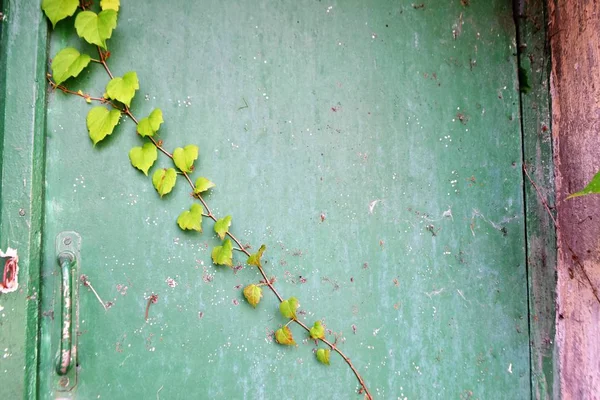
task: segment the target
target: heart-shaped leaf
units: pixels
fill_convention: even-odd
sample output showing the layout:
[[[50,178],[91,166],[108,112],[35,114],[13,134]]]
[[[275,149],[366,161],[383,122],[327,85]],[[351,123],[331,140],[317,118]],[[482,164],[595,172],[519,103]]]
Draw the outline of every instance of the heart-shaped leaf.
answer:
[[[313,326],[310,330],[309,333],[311,338],[316,340],[325,338],[325,330],[321,322],[322,321],[316,321]]]
[[[567,199],[569,199],[590,194],[596,194],[600,193],[600,172],[598,172],[586,186],[585,188],[580,191],[579,191],[568,196]]]
[[[160,126],[163,122],[163,115],[161,109],[157,108],[152,111],[148,117],[142,118],[139,122],[137,126],[137,131],[142,137],[148,136],[152,136],[159,130]]]
[[[330,351],[331,350],[322,348],[317,350],[316,354],[317,360],[326,365],[330,365]]]
[[[227,216],[215,222],[214,227],[215,232],[217,233],[219,237],[223,240],[228,232],[228,230],[231,224],[232,217],[231,216]]]
[[[52,59],[52,63],[51,65],[54,82],[58,85],[65,81],[69,78],[78,76],[81,71],[88,65],[91,59],[89,55],[80,53],[76,49],[68,47],[68,48],[63,49]]]
[[[247,264],[259,267],[262,267],[261,260],[263,254],[266,249],[266,245],[263,244],[256,253],[250,255],[247,260]]]
[[[195,184],[194,193],[199,194],[207,190],[216,186],[213,182],[204,177],[200,177],[196,180]]]
[[[78,14],[75,21],[75,26],[78,36],[84,38],[88,43],[96,45],[106,49],[106,40],[110,38],[113,30],[117,25],[117,12],[112,9],[107,9],[97,14],[91,11],[83,11]]]
[[[201,228],[202,220],[202,214],[203,210],[201,205],[197,204],[193,204],[188,211],[183,211],[177,219],[177,223],[182,230],[194,230],[202,233],[202,226]]]
[[[285,318],[292,319],[296,320],[296,310],[299,306],[299,303],[296,297],[291,297],[290,298],[281,302],[279,306],[280,311],[281,315]]]
[[[131,101],[135,95],[135,91],[139,89],[139,83],[137,75],[135,71],[129,71],[121,77],[118,77],[111,79],[106,88],[106,93],[110,99],[119,101],[129,107]],[[161,114],[161,120],[162,118],[162,112]]]
[[[79,0],[42,0],[42,8],[46,15],[52,23],[53,29],[57,22],[68,17],[73,15],[79,5]]]
[[[233,246],[231,241],[228,239],[224,241],[222,246],[217,246],[213,248],[211,256],[214,263],[218,265],[223,265],[232,266],[232,259],[233,255],[232,252]]]
[[[100,2],[100,6],[102,10],[113,10],[118,12],[120,7],[120,0],[101,0]]]
[[[194,161],[198,158],[198,147],[194,145],[188,145],[183,148],[176,148],[173,153],[173,160],[175,164],[181,171],[186,172],[191,172],[193,169],[193,165]]]
[[[148,175],[148,171],[152,166],[156,160],[158,155],[156,146],[152,143],[147,143],[140,147],[135,147],[130,150],[129,155],[130,160],[133,166]]]
[[[256,307],[258,303],[259,303],[262,296],[262,288],[254,284],[249,284],[251,285],[246,286],[243,291],[244,296],[248,302],[248,303],[254,307]]]
[[[119,121],[121,114],[118,110],[109,110],[101,106],[97,106],[90,110],[87,115],[86,122],[90,137],[94,144],[94,145],[105,138],[106,136],[111,134]]]
[[[175,186],[177,174],[174,168],[167,169],[160,169],[156,171],[153,175],[152,181],[155,188],[161,197],[170,192],[173,188]]]
[[[295,345],[296,343],[293,338],[292,332],[288,326],[284,326],[276,331],[275,334],[275,338],[276,342],[282,345]]]

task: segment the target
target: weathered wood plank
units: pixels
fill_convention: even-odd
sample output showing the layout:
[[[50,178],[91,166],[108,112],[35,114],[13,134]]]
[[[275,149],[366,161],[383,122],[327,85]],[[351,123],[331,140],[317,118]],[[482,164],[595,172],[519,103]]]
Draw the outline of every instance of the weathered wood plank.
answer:
[[[600,167],[598,152],[600,141],[600,3],[596,0],[554,0],[549,2],[550,34],[552,51],[553,133],[555,152],[559,258],[558,263],[558,289],[557,343],[559,349],[561,393],[563,399],[598,399],[600,391],[600,304],[594,292],[600,285],[600,263],[598,258],[600,230],[600,197],[595,195],[565,201],[567,195],[583,188]]]

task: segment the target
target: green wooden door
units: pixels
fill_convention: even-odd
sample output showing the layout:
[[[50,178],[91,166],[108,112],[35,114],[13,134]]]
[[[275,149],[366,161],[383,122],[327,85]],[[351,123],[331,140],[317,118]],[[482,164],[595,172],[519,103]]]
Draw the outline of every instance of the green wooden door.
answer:
[[[141,87],[131,106],[138,118],[160,106],[166,119],[159,136],[168,150],[190,143],[201,147],[194,177],[204,175],[218,184],[206,198],[217,216],[233,216],[231,230],[254,251],[266,243],[265,268],[284,297],[297,296],[307,325],[320,318],[338,337],[338,344],[361,373],[375,399],[443,398],[504,399],[529,398],[530,382],[519,111],[514,22],[510,2],[412,1],[260,1],[124,3],[110,44],[110,67],[117,76],[137,70]],[[45,208],[39,398],[170,399],[357,398],[358,381],[341,358],[333,354],[329,368],[316,363],[314,345],[296,325],[292,328],[299,346],[289,348],[273,344],[272,332],[286,322],[277,312],[277,298],[267,291],[256,311],[245,302],[240,288],[261,278],[255,269],[246,266],[235,272],[212,264],[209,251],[220,242],[205,219],[204,234],[181,232],[175,222],[177,215],[193,203],[182,177],[172,193],[160,199],[148,178],[129,165],[128,150],[142,143],[132,122],[124,118],[108,139],[94,147],[86,134],[85,117],[91,107],[80,98],[57,92],[48,95],[46,129]],[[81,237],[79,268],[110,308],[106,312],[91,291],[79,282],[76,384],[71,392],[61,392],[55,363],[60,315],[50,313],[59,305],[56,235],[72,230]],[[49,57],[68,45],[94,55],[94,50],[74,35],[70,19],[59,23],[51,35]],[[93,65],[66,86],[101,97],[108,79],[100,65]],[[154,168],[170,167],[170,160],[160,156]],[[159,295],[144,320],[149,295]],[[236,253],[234,265],[243,265],[245,258]]]

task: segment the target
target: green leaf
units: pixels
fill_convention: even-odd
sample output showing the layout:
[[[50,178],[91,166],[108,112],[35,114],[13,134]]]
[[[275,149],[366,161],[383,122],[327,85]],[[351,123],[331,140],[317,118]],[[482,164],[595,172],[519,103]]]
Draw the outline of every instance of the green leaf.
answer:
[[[258,303],[259,303],[262,296],[262,288],[254,284],[249,284],[251,285],[246,286],[243,291],[244,296],[248,302],[248,303],[254,307],[256,307]]]
[[[75,26],[78,36],[84,38],[88,43],[96,45],[106,49],[106,40],[110,38],[113,30],[117,25],[117,12],[111,9],[107,9],[97,14],[91,11],[83,11],[78,14],[75,21]]]
[[[263,254],[267,247],[263,244],[256,253],[250,255],[247,260],[247,264],[259,267],[262,267],[261,260]]]
[[[174,168],[164,169],[164,168],[156,171],[153,175],[152,181],[155,188],[161,197],[170,192],[174,187],[176,182],[177,174]]]
[[[317,350],[316,354],[317,360],[326,365],[330,365],[330,351],[331,350],[322,348]]]
[[[296,309],[299,307],[299,303],[296,297],[291,297],[287,300],[285,300],[280,303],[279,307],[281,315],[285,318],[294,319],[295,321],[296,317]]]
[[[53,29],[57,22],[68,17],[73,15],[79,5],[79,0],[42,0],[42,8],[46,15],[52,23]]]
[[[590,194],[596,194],[600,193],[600,171],[595,174],[595,175],[585,188],[578,192],[572,194],[567,197],[567,199],[569,199]]]
[[[157,108],[152,111],[148,117],[142,118],[139,122],[137,126],[137,131],[142,137],[148,136],[152,136],[159,130],[160,126],[164,121],[163,116],[161,109]]]
[[[102,10],[113,10],[118,12],[120,7],[120,0],[101,0],[100,2],[100,6]]]
[[[309,333],[311,338],[316,340],[325,338],[325,330],[321,322],[322,321],[316,321],[313,326],[310,330]]]
[[[112,134],[115,127],[119,121],[121,114],[118,110],[109,110],[106,108],[98,105],[90,110],[87,115],[86,122],[90,137],[95,145],[102,140],[108,135]]]
[[[191,172],[193,169],[193,163],[198,157],[198,147],[195,145],[188,145],[183,148],[176,148],[173,153],[173,159],[175,164],[181,171],[186,172]]]
[[[129,107],[131,101],[135,95],[135,91],[139,89],[139,83],[137,75],[135,71],[129,71],[121,77],[118,77],[111,79],[106,88],[106,92],[109,98],[119,101]],[[162,112],[161,114],[161,120],[162,118]]]
[[[279,344],[284,345],[295,345],[296,343],[293,338],[292,332],[288,326],[284,326],[276,331],[275,334],[275,339]]]
[[[147,176],[149,170],[157,159],[158,155],[156,146],[152,143],[147,143],[140,147],[135,147],[130,150],[129,155],[130,160],[132,165],[136,168],[142,171]]]
[[[232,217],[231,216],[227,216],[215,222],[214,227],[215,232],[217,233],[219,237],[223,240],[228,232],[228,230],[231,224]]]
[[[202,226],[201,228],[202,220],[202,214],[203,210],[201,205],[197,204],[193,204],[188,211],[183,211],[177,219],[177,223],[182,230],[194,230],[202,233]]]
[[[224,241],[222,246],[217,246],[213,248],[212,253],[212,259],[215,264],[219,265],[223,265],[232,266],[232,259],[233,255],[232,252],[233,246],[231,241],[228,239]]]
[[[68,47],[68,48],[63,49],[52,59],[52,63],[51,65],[54,82],[58,85],[65,81],[69,78],[78,76],[81,71],[88,65],[91,59],[89,55],[80,53],[76,49]]]
[[[213,182],[204,177],[200,177],[196,180],[195,184],[194,193],[199,194],[207,190],[216,186]]]

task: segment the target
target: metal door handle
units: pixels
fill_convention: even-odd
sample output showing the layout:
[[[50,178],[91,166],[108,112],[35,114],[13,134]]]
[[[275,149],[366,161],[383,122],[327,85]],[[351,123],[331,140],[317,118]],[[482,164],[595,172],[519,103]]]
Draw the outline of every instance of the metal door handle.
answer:
[[[61,324],[62,328],[60,337],[59,354],[57,361],[56,370],[59,375],[65,375],[71,367],[71,359],[72,339],[71,334],[72,312],[72,291],[71,286],[72,267],[75,261],[75,255],[69,251],[63,251],[58,256],[62,280],[61,291]]]

